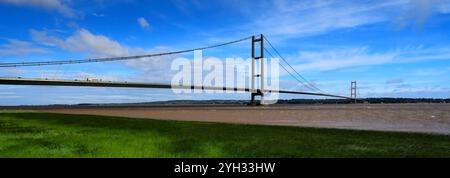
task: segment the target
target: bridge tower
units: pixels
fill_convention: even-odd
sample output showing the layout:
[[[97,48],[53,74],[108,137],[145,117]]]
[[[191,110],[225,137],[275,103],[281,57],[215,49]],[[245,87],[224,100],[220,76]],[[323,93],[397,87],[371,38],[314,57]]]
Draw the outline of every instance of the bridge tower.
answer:
[[[259,37],[260,38],[255,38],[255,36],[252,36],[252,40],[251,65],[251,101],[250,105],[257,105],[255,98],[256,96],[260,96],[261,97],[260,102],[260,104],[264,104],[264,52],[264,37],[262,33]],[[260,47],[258,56],[255,55],[255,44],[256,44],[259,43],[259,47]],[[258,66],[256,66],[256,61],[259,60],[259,73],[255,74],[257,70]],[[256,86],[256,79],[260,79],[259,87]]]
[[[351,86],[350,90],[351,88],[351,92],[350,99],[351,97],[354,101],[355,104],[356,102],[357,93],[356,89],[357,89],[356,85],[356,81],[351,81]]]

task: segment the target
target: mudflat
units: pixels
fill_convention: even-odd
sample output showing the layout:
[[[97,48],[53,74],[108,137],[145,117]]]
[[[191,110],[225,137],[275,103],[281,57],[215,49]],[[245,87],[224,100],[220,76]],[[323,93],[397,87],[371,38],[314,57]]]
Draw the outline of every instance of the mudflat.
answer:
[[[105,106],[97,107],[51,107],[21,108],[22,109],[30,109],[53,113],[78,114],[131,117],[134,118],[172,120],[215,122],[245,124],[270,125],[296,126],[309,127],[334,128],[369,130],[413,132],[445,134],[450,134],[450,104],[437,104],[419,103],[417,104],[358,104],[324,105],[276,105],[252,107],[248,106],[119,106],[109,107]]]

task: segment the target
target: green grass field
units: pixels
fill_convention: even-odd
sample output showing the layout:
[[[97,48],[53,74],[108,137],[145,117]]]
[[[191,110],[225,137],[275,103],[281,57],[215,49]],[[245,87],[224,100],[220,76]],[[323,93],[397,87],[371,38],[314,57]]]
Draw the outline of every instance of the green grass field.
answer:
[[[450,136],[406,133],[359,131],[332,129],[321,129],[292,127],[240,125],[194,122],[166,121],[110,117],[54,114],[20,111],[0,111],[0,157],[450,157]]]

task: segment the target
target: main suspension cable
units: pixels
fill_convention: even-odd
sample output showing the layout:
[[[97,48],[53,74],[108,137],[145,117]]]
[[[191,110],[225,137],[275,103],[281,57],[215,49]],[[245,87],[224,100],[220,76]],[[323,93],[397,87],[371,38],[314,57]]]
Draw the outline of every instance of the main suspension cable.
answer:
[[[192,52],[198,50],[204,50],[228,45],[240,42],[251,39],[251,37],[248,37],[244,38],[220,44],[203,47],[184,50],[153,54],[139,55],[131,56],[119,57],[97,58],[86,59],[78,60],[70,60],[50,61],[28,62],[3,63],[0,63],[0,67],[13,67],[36,66],[59,65],[71,64],[90,63],[100,62],[119,61],[136,59],[154,57],[170,55],[185,53]]]
[[[310,82],[298,72],[294,69],[280,53],[272,44],[267,38],[267,37],[264,36],[264,38],[268,43],[271,47],[277,54],[291,69],[302,79],[311,87],[318,91],[323,92],[323,91]]]
[[[315,89],[307,85],[302,81],[300,80],[288,70],[287,69],[282,63],[279,63],[282,68],[290,75],[296,80],[304,86],[309,89],[313,91],[315,90]],[[273,58],[275,58],[270,51],[265,48],[263,49]]]

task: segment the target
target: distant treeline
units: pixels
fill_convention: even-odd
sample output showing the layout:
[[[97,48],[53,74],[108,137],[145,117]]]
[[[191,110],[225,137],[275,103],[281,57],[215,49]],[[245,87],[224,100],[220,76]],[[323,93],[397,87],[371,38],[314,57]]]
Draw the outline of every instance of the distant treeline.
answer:
[[[382,104],[380,103],[450,103],[450,98],[446,99],[424,98],[363,98],[358,100],[355,102],[359,103]],[[280,100],[279,99],[278,104],[348,104],[353,103],[356,101],[348,99],[292,99],[290,100]]]
[[[249,104],[249,100],[174,100],[170,101],[158,101],[154,102],[134,103],[127,103],[105,104],[78,104],[79,106],[100,105],[114,106],[115,105],[132,105],[136,106],[155,105],[167,105],[165,106],[174,105],[245,105]],[[450,103],[450,99],[419,98],[362,98],[357,100],[357,103],[368,103],[372,104],[391,103]],[[278,100],[277,104],[350,104],[355,102],[354,100],[346,99],[291,99],[289,100]]]

